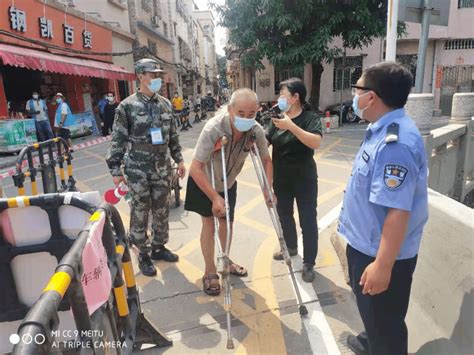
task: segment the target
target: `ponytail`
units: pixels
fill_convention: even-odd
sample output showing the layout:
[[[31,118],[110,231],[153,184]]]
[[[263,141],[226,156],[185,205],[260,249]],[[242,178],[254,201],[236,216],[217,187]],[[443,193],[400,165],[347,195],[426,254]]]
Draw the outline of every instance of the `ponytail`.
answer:
[[[302,106],[303,107],[303,111],[313,111],[313,109],[310,103],[309,103],[305,101]]]

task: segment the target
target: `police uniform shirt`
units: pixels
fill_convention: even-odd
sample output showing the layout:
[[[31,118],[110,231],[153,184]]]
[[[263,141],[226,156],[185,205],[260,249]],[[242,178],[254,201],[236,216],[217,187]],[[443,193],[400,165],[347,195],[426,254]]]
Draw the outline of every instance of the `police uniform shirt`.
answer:
[[[406,116],[404,108],[389,112],[367,128],[365,138],[355,159],[351,177],[348,183],[339,220],[338,232],[355,249],[367,255],[375,257],[379,248],[383,226],[389,208],[399,209],[410,212],[408,227],[398,256],[398,260],[411,258],[418,254],[423,228],[428,219],[427,188],[427,163],[424,145],[420,134],[414,122]]]

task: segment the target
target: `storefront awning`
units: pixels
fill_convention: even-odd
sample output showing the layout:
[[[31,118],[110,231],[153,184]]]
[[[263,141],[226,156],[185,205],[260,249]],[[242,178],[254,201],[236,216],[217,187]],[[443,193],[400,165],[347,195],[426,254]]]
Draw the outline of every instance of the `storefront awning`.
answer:
[[[0,57],[5,65],[7,65],[29,69],[55,73],[102,78],[116,80],[135,80],[135,75],[121,67],[111,64],[92,60],[76,58],[43,52],[37,50],[14,46],[0,43]]]

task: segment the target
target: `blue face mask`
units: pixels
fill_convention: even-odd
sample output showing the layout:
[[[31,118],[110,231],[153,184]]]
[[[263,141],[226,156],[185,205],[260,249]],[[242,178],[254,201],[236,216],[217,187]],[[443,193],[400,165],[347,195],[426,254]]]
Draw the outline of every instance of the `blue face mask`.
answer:
[[[56,100],[57,104],[60,104],[64,101],[60,98],[57,98]]]
[[[353,99],[352,107],[355,114],[361,119],[363,119],[363,116],[364,112],[367,108],[367,107],[360,109],[358,105],[360,97],[361,97],[369,93],[370,92],[366,92],[365,94],[359,95],[356,94]]]
[[[250,130],[255,124],[256,123],[255,118],[250,119],[246,118],[242,118],[237,116],[234,117],[234,121],[233,123],[236,129],[241,132],[246,132]]]
[[[288,112],[290,110],[291,106],[292,105],[289,105],[287,98],[281,97],[279,98],[278,99],[278,105],[279,109],[283,112]]]
[[[149,86],[148,84],[148,88],[153,92],[156,93],[160,91],[162,84],[162,80],[161,78],[151,79]]]

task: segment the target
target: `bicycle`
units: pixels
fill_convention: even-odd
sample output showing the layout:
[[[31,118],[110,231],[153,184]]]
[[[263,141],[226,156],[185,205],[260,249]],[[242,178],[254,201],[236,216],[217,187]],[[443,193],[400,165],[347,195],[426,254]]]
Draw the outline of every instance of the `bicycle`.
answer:
[[[178,166],[174,161],[171,168],[171,187],[169,197],[170,204],[171,204],[172,198],[172,193],[174,193],[174,200],[175,206],[176,208],[180,207],[181,202],[180,199],[180,193],[181,187],[179,181],[178,170]]]

